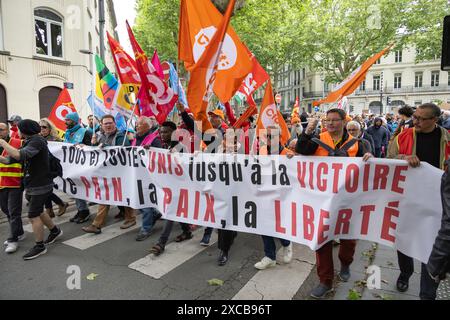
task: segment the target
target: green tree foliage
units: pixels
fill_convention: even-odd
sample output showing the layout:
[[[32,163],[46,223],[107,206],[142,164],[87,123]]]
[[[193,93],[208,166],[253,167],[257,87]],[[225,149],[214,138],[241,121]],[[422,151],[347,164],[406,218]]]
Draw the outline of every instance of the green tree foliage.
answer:
[[[390,44],[395,43],[393,50],[414,44],[420,51],[418,60],[425,60],[439,56],[442,39],[442,24],[444,16],[450,13],[450,8],[446,0],[269,0],[238,0],[232,24],[242,40],[256,56],[265,69],[274,76],[287,63],[295,67],[310,65],[315,70],[324,71],[328,82],[340,82],[368,58]],[[177,60],[178,22],[180,0],[137,0],[138,15],[135,29],[138,40],[149,55],[156,47],[162,59]],[[229,0],[213,0],[216,6],[223,12]]]

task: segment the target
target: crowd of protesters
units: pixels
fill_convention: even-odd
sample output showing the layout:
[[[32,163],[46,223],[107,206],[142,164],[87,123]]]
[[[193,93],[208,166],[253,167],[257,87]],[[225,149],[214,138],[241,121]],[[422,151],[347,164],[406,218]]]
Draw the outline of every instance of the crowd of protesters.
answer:
[[[215,133],[204,139],[189,109],[178,104],[179,122],[168,121],[159,124],[154,117],[140,117],[134,127],[124,132],[118,130],[113,116],[107,115],[100,119],[89,116],[87,126],[83,125],[77,113],[72,113],[65,116],[66,131],[62,140],[51,120],[44,118],[38,122],[31,120],[22,120],[20,116],[12,116],[7,123],[0,123],[0,208],[8,218],[11,233],[4,244],[6,253],[11,254],[19,250],[19,242],[25,238],[21,216],[24,193],[28,203],[28,217],[31,222],[36,244],[22,257],[28,261],[46,253],[48,246],[63,235],[63,231],[51,221],[53,217],[64,215],[69,204],[61,200],[54,192],[51,168],[52,157],[46,142],[51,141],[102,148],[112,146],[129,146],[168,149],[174,151],[194,150],[208,152],[256,154],[260,156],[277,155],[291,158],[299,155],[345,157],[362,157],[365,162],[374,157],[406,160],[413,168],[425,162],[444,170],[450,148],[450,112],[440,110],[435,104],[425,104],[415,108],[404,106],[398,110],[398,114],[349,116],[343,109],[332,109],[323,114],[308,114],[303,110],[300,116],[285,118],[291,135],[286,143],[282,144],[279,139],[271,140],[281,132],[278,126],[267,127],[265,138],[253,139],[247,135],[234,134],[233,126],[236,120],[230,106],[209,112],[209,119]],[[449,268],[450,242],[448,211],[449,178],[445,175],[442,189],[444,209],[443,227],[440,232],[428,265],[422,263],[420,294],[421,299],[435,299],[438,282]],[[316,251],[317,271],[321,283],[310,292],[312,297],[321,299],[333,290],[334,268],[331,241]],[[91,214],[88,202],[81,199],[75,199],[77,212],[69,221],[78,224],[87,224],[82,229],[85,233],[101,234],[110,206],[100,204],[94,218]],[[276,266],[276,242],[280,241],[282,248],[282,263],[291,263],[293,254],[292,245],[288,240],[262,236],[263,258],[254,266],[261,271]],[[339,251],[340,269],[338,276],[341,281],[348,281],[350,277],[350,267],[357,244],[357,240],[341,240]],[[145,208],[138,211],[142,216],[142,224],[135,241],[144,241],[149,237],[155,224],[163,215],[154,208]],[[229,252],[238,233],[224,229],[218,229],[219,238],[217,263],[221,267],[228,262]],[[410,278],[414,270],[412,258],[398,251],[398,260],[401,272],[397,281],[397,289],[402,292],[408,290]],[[163,254],[174,225],[173,221],[166,221],[161,236],[149,250],[157,256]],[[130,207],[120,207],[115,219],[124,219],[121,229],[128,229],[137,224],[136,211]],[[181,223],[182,233],[175,237],[177,243],[193,239],[192,229],[196,227]],[[205,228],[200,245],[209,246],[213,228]],[[245,132],[256,127],[255,119],[251,117],[241,125]],[[216,150],[208,149],[217,139],[221,142]],[[44,241],[44,224],[50,232]],[[52,202],[57,205],[58,213],[54,213]]]

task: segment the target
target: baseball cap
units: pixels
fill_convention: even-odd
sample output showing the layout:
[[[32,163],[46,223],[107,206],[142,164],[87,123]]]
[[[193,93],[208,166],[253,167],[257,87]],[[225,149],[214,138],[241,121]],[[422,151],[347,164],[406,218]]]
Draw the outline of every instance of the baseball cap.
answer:
[[[221,118],[221,119],[225,121],[225,117],[223,111],[218,109],[215,110],[211,112],[208,112],[208,115],[213,116],[217,116]]]
[[[22,121],[22,118],[20,116],[16,115],[12,115],[7,122],[18,122]]]

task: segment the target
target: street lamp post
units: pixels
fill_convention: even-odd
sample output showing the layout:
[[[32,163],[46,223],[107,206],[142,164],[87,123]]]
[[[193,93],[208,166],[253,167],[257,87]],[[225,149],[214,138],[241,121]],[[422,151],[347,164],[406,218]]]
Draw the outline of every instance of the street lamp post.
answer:
[[[99,31],[100,35],[99,39],[100,43],[100,56],[103,61],[105,61],[105,48],[104,44],[105,38],[104,40],[105,34],[105,5],[104,0],[99,0]]]
[[[382,116],[383,113],[383,93],[384,87],[383,89],[384,85],[384,74],[385,73],[381,72],[380,81],[380,98],[381,108],[380,112]]]

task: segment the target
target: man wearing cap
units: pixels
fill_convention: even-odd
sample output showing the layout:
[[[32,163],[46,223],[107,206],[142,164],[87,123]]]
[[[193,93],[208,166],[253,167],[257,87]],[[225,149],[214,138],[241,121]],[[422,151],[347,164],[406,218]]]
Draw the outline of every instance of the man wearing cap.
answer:
[[[91,145],[91,141],[92,135],[87,129],[82,127],[79,123],[80,119],[77,113],[68,113],[65,118],[65,123],[67,128],[64,139],[64,142],[73,144],[78,145]],[[74,199],[77,207],[77,212],[75,216],[70,219],[70,222],[74,222],[78,224],[84,223],[89,220],[90,213],[87,202],[84,200],[78,199]]]
[[[39,135],[41,129],[38,122],[31,120],[24,120],[19,122],[18,127],[20,136],[25,140],[23,147],[19,149],[13,147],[3,139],[0,140],[0,147],[4,148],[9,155],[8,157],[0,157],[0,163],[7,164],[22,162],[24,170],[23,184],[27,195],[30,199],[28,216],[31,222],[36,242],[35,246],[26,254],[22,257],[26,260],[32,260],[47,252],[46,246],[55,242],[63,233],[52,221],[48,214],[44,212],[44,204],[53,191],[53,182],[50,176],[49,157],[49,152],[46,139]],[[44,243],[44,225],[51,231],[46,241]]]
[[[17,124],[23,119],[21,117],[17,115],[12,115],[8,121],[8,122],[10,125],[10,135],[12,139],[20,139],[19,136]]]
[[[223,132],[229,128],[225,122],[225,117],[223,111],[219,109],[217,109],[213,111],[208,113],[210,122],[214,129],[217,129],[222,131],[222,133],[225,133]]]

